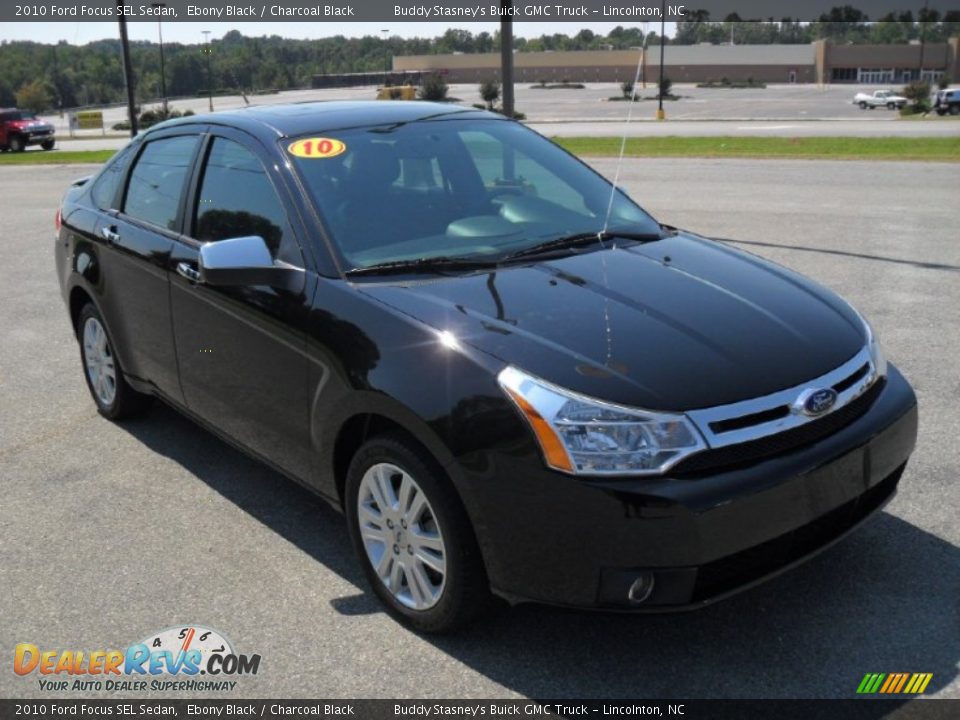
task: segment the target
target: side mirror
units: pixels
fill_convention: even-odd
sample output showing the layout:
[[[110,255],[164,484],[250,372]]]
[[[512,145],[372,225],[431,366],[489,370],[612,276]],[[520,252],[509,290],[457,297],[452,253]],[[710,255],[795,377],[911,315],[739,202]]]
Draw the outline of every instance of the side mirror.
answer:
[[[222,240],[205,244],[200,248],[199,267],[200,281],[213,286],[236,286],[265,285],[294,292],[302,291],[305,284],[304,270],[280,261],[274,261],[264,239],[259,236],[249,236]]]

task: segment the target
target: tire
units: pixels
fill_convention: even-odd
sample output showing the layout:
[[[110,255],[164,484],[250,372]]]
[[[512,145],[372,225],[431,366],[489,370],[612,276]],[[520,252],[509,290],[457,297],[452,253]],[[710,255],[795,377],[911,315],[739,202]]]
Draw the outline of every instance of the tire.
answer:
[[[152,397],[135,391],[126,381],[113,348],[113,341],[99,312],[91,302],[82,308],[78,318],[77,333],[84,373],[88,388],[100,414],[112,421],[141,415],[151,405]]]
[[[867,109],[868,105],[865,101],[860,101],[859,104],[860,109],[863,110]]]
[[[54,149],[55,144],[55,140],[46,140],[41,143],[41,148],[45,151],[49,151]]]
[[[956,115],[960,114],[960,105],[951,105],[949,109],[949,114],[952,115]]]
[[[887,109],[892,110],[896,109],[897,107],[896,103],[891,102],[887,104]]]
[[[393,617],[414,630],[425,633],[444,633],[460,629],[487,609],[492,599],[478,546],[468,517],[451,483],[431,456],[401,434],[387,434],[370,439],[356,453],[350,464],[346,480],[344,507],[351,540],[372,589]],[[378,496],[390,509],[384,514]]]
[[[9,147],[11,151],[16,153],[23,152],[26,147],[25,141],[21,137],[17,136],[12,136],[9,141]]]

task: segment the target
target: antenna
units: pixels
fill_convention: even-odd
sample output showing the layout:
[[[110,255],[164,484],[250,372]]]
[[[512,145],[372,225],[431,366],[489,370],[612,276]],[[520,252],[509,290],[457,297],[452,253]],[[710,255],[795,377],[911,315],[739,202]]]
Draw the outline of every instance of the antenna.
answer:
[[[611,189],[611,192],[605,217],[603,227],[598,236],[602,240],[603,235],[607,232],[613,204],[618,187],[621,168],[625,152],[625,147],[630,123],[632,119],[633,108],[636,101],[641,70],[644,60],[645,50],[641,48],[631,94],[627,116],[622,137],[618,160]]]

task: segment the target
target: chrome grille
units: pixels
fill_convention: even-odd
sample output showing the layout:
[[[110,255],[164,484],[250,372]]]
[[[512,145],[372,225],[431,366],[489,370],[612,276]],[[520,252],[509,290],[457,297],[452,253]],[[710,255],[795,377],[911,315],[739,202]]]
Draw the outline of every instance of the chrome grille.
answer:
[[[836,369],[808,382],[761,397],[717,407],[688,411],[687,415],[697,426],[710,448],[721,448],[753,441],[788,431],[831,416],[856,400],[875,384],[880,375],[871,358],[869,348],[864,347],[860,352]],[[795,410],[795,404],[799,396],[808,389],[830,388],[837,393],[836,402],[828,412],[815,416],[809,416]]]

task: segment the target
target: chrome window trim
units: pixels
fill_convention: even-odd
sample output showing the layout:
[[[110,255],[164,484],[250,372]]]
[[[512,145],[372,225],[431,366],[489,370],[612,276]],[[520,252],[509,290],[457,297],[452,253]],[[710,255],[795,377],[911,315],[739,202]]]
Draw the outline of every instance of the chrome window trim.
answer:
[[[721,406],[689,411],[687,415],[701,433],[710,448],[720,448],[752,441],[780,433],[826,417],[849,404],[871,387],[881,376],[872,358],[869,346],[865,346],[847,362],[832,371],[799,385],[764,396]],[[867,373],[850,387],[838,393],[836,402],[828,412],[814,416],[808,416],[794,409],[798,397],[806,390],[832,387],[852,375],[865,364],[869,366]],[[739,429],[718,433],[711,429],[710,424],[776,409],[783,406],[791,408],[789,414],[771,421]]]

